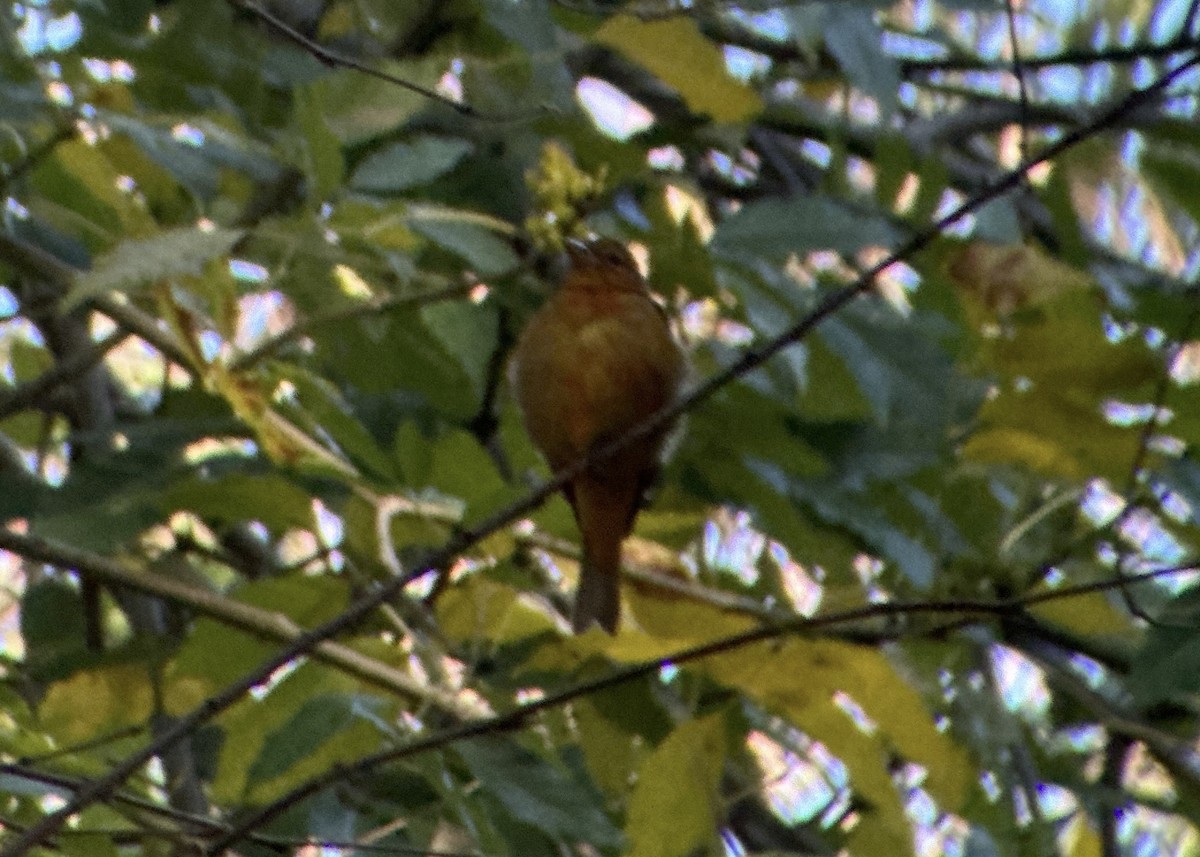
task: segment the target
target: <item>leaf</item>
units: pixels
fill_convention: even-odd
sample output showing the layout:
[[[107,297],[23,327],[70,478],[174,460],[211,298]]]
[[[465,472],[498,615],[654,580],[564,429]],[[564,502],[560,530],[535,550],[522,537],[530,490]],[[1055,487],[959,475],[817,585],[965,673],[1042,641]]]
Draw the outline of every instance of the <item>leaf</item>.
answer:
[[[864,247],[895,247],[903,235],[881,216],[872,216],[830,197],[815,194],[787,199],[770,199],[748,204],[723,221],[717,229],[712,243],[713,253],[730,258],[782,260],[792,254],[802,254],[828,248],[851,256]]]
[[[938,729],[917,690],[900,676],[887,658],[873,648],[824,639],[791,639],[784,642],[751,646],[706,660],[704,669],[724,684],[748,694],[819,739],[827,740],[822,728],[834,728],[839,736],[837,754],[850,753],[855,762],[843,758],[851,768],[852,784],[880,813],[903,813],[887,770],[887,747],[896,750],[903,758],[923,765],[930,774],[926,786],[944,808],[952,811],[964,801],[972,777],[965,752]],[[830,704],[838,691],[848,694],[874,724],[874,730],[853,729],[844,732],[841,724],[852,725],[852,718]]]
[[[78,590],[62,581],[51,578],[40,581],[29,588],[21,599],[20,628],[26,652],[27,666],[38,681],[50,681],[67,677],[88,655],[85,639],[84,605]]]
[[[471,212],[426,206],[410,208],[408,223],[411,228],[445,249],[466,260],[480,276],[497,276],[515,268],[519,261],[511,246],[495,234],[501,224],[494,224],[489,220]]]
[[[250,787],[291,774],[288,782],[296,782],[293,769],[307,760],[310,766],[315,759],[325,760],[325,764],[338,761],[351,761],[358,755],[373,748],[381,731],[388,732],[390,728],[381,730],[380,720],[389,704],[377,697],[326,693],[307,700],[286,723],[266,737],[262,751],[255,759],[247,774],[247,782]]]
[[[177,681],[187,678],[200,680],[205,687],[214,689],[236,680],[253,669],[278,650],[279,644],[245,631],[232,629],[217,620],[202,618],[195,623],[195,629],[178,651],[171,667],[172,678]],[[314,626],[337,615],[348,602],[347,581],[330,577],[305,577],[293,576],[252,582],[242,586],[229,597],[264,610],[282,613],[302,628]]]
[[[296,423],[303,426],[310,435],[321,438],[364,470],[372,477],[390,482],[396,480],[397,472],[390,457],[351,412],[350,405],[342,399],[336,387],[323,377],[291,365],[282,365],[277,368],[278,376],[293,385],[296,391],[295,401],[281,408]]]
[[[947,271],[956,285],[996,315],[1006,315],[1020,308],[1049,302],[1070,292],[1086,290],[1094,283],[1085,273],[1065,264],[1035,245],[1015,244],[999,244],[983,241],[970,241],[951,256],[947,263]]]
[[[1200,222],[1200,200],[1193,191],[1200,179],[1200,153],[1196,150],[1200,144],[1200,137],[1190,122],[1174,122],[1167,121],[1150,125],[1146,130],[1147,145],[1140,151],[1140,165],[1144,175],[1156,191],[1168,197],[1191,217],[1193,221]]]
[[[62,303],[63,311],[69,310],[91,297],[112,290],[126,291],[171,277],[200,274],[205,264],[218,258],[226,256],[244,233],[240,230],[186,227],[165,231],[150,238],[126,240],[98,259],[90,270],[79,275]]]
[[[499,327],[495,304],[478,305],[463,300],[441,302],[421,307],[420,314],[423,322],[448,352],[455,358],[470,382],[472,395],[482,401],[488,381],[488,372],[499,344],[497,340]]]
[[[1179,593],[1164,609],[1151,627],[1142,646],[1135,656],[1130,668],[1127,684],[1128,689],[1143,708],[1179,695],[1196,693],[1200,686],[1200,587],[1192,586]]]
[[[303,87],[296,91],[296,119],[303,137],[308,155],[306,167],[307,174],[313,183],[312,191],[314,198],[323,199],[335,193],[344,178],[345,166],[340,143],[326,119],[318,93],[314,87]]]
[[[365,694],[360,682],[323,665],[308,660],[286,674],[262,698],[246,698],[224,714],[219,722],[224,734],[212,787],[215,799],[227,803],[260,804],[274,798],[306,778],[379,748],[381,725],[396,717],[396,702]],[[273,744],[282,740],[291,748],[306,744],[303,734],[292,741],[286,734],[287,724],[313,726],[327,739],[307,746],[319,746],[311,755],[295,759],[281,775],[260,781],[251,789],[248,775],[252,767],[259,764],[262,771],[280,767],[290,751],[285,748],[272,762]],[[169,686],[173,694],[180,694],[191,679],[173,675]]]
[[[121,192],[118,187],[118,171],[101,150],[79,139],[72,139],[56,145],[46,158],[38,161],[32,176],[33,185],[39,191],[41,203],[52,202],[81,216],[110,240],[124,233],[144,234],[154,228],[153,221],[142,207],[138,206],[132,196]],[[96,234],[89,234],[84,240],[95,243]],[[63,227],[74,230],[78,225],[63,223]]]
[[[485,790],[517,819],[542,831],[553,838],[571,841],[582,839],[599,848],[616,848],[620,843],[620,832],[600,809],[602,801],[585,779],[568,773],[564,768],[537,755],[512,741],[497,737],[487,737],[458,743],[453,749]]]
[[[1003,394],[986,403],[979,413],[979,427],[967,441],[962,450],[968,460],[984,464],[1014,463],[1046,476],[1079,481],[1094,475],[1103,476],[1118,484],[1128,471],[1140,441],[1135,430],[1115,426],[1105,420],[1099,405],[1064,395],[1053,388],[1028,392]]]
[[[471,149],[470,143],[458,139],[423,136],[410,143],[397,143],[370,155],[355,169],[350,183],[355,190],[373,193],[394,193],[428,183],[454,168]]]
[[[637,782],[629,803],[626,833],[631,842],[630,857],[679,857],[711,849],[717,838],[720,823],[718,785],[728,751],[725,734],[726,722],[724,715],[715,714],[681,724],[656,748],[640,767]]]
[[[102,667],[76,673],[69,678],[51,685],[39,709],[44,728],[62,745],[80,744],[100,736],[106,736],[127,727],[144,725],[153,711],[153,695],[147,666],[139,662]]]
[[[428,104],[427,96],[395,86],[392,82],[367,76],[355,70],[343,69],[327,75],[315,84],[322,104],[326,105],[326,121],[344,145],[354,145],[390,131]],[[380,70],[399,77],[410,83],[433,90],[450,66],[452,57],[434,51],[417,60],[400,62],[392,61],[376,65]]]
[[[825,18],[823,25],[826,46],[848,78],[877,101],[884,115],[889,116],[895,111],[900,82],[900,75],[895,61],[883,48],[883,33],[875,22],[873,9],[857,4],[830,4],[824,7]]]
[[[711,116],[717,122],[744,122],[760,112],[764,106],[755,90],[730,78],[719,48],[702,34],[694,20],[688,16],[678,16],[665,20],[643,22],[629,14],[610,17],[593,36],[593,40],[614,48],[644,67],[681,94],[691,111]]]
[[[262,522],[273,532],[281,534],[291,528],[308,529],[314,525],[313,500],[309,494],[280,474],[265,474],[232,473],[211,479],[196,478],[177,482],[166,491],[161,502],[164,511],[189,510],[206,520],[227,523],[256,520]]]

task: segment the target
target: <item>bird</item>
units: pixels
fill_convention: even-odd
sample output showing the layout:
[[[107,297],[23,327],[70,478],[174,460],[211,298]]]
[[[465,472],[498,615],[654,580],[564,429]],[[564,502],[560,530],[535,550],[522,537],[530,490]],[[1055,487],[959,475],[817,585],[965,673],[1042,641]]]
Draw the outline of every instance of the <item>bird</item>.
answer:
[[[515,346],[509,377],[529,435],[553,471],[559,471],[604,448],[676,400],[687,373],[687,358],[672,334],[666,313],[653,298],[628,247],[613,239],[603,238],[587,242],[567,242],[568,268],[560,287],[527,322]],[[655,481],[671,425],[664,424],[622,446],[617,451],[592,461],[562,488],[580,531],[583,555],[572,620],[573,631],[581,634],[595,625],[615,635],[620,611],[620,556],[623,539],[630,533],[648,487]]]

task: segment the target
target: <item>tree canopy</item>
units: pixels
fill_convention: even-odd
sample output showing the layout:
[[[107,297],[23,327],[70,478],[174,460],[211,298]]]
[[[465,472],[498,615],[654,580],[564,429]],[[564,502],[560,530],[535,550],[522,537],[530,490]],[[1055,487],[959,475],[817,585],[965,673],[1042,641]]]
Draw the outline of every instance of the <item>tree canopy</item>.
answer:
[[[1200,853],[1200,821],[1200,461],[1200,2],[693,0],[40,0],[6,6],[0,93],[0,575],[5,618],[0,748],[0,855],[375,854],[483,855],[1092,855]],[[681,400],[656,423],[686,417],[660,481],[624,549],[623,628],[572,636],[566,619],[581,556],[572,514],[523,430],[505,375],[514,340],[560,274],[564,241],[600,234],[628,245],[670,317],[695,369]]]

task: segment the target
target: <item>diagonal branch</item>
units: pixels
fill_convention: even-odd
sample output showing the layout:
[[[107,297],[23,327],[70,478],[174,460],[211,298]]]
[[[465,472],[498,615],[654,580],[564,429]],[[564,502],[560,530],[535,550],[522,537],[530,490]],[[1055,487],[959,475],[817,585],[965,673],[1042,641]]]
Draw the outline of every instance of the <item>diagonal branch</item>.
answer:
[[[0,396],[0,419],[27,408],[41,403],[44,398],[62,385],[84,374],[97,364],[111,351],[120,345],[130,334],[127,330],[118,329],[86,350],[74,352],[37,378],[16,388],[6,395]]]
[[[304,634],[303,630],[284,614],[255,607],[167,576],[133,571],[119,563],[61,543],[0,528],[0,548],[34,561],[76,570],[83,576],[105,584],[129,589],[177,604],[267,641],[286,645],[293,644]],[[431,705],[459,719],[478,716],[480,710],[460,700],[452,693],[416,680],[406,673],[336,642],[324,640],[312,646],[311,653],[314,658],[388,692]]]
[[[750,630],[617,669],[598,679],[581,683],[485,719],[465,723],[365,757],[351,765],[337,766],[297,787],[241,821],[235,830],[208,846],[206,854],[217,855],[294,805],[334,784],[392,763],[463,740],[520,728],[533,715],[559,708],[570,702],[654,674],[667,665],[676,666],[738,649],[752,644],[843,625],[916,616],[1000,617],[1018,615],[1031,606],[1122,587],[1125,578],[1118,575],[1107,579],[1009,599],[985,601],[897,602],[871,605],[818,616],[765,624]],[[1140,581],[1176,574],[1195,566],[1173,566],[1137,576]]]

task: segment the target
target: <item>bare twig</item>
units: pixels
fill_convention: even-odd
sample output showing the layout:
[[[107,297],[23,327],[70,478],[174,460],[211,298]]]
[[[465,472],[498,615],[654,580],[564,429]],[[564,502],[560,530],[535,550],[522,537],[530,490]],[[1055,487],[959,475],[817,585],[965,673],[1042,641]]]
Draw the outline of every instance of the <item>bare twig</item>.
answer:
[[[1016,19],[1015,0],[1005,0],[1005,8],[1009,39],[1012,55],[1012,71],[1018,85],[1018,100],[1021,118],[1020,129],[1021,134],[1019,148],[1021,158],[1025,159],[1028,155],[1028,120],[1030,101],[1028,96]]]
[[[97,364],[111,351],[117,347],[130,335],[128,331],[119,328],[86,350],[73,353],[37,378],[18,387],[5,396],[0,396],[0,420],[23,409],[39,404],[50,393],[63,384],[71,381]]]
[[[617,669],[604,677],[576,685],[482,720],[465,723],[362,758],[353,764],[331,769],[301,785],[241,821],[236,830],[209,845],[206,854],[219,854],[259,827],[298,803],[330,786],[386,765],[471,738],[519,728],[534,715],[559,708],[570,702],[625,683],[657,673],[666,664],[677,666],[735,650],[756,643],[843,625],[924,615],[995,616],[1018,615],[1030,606],[1116,588],[1122,586],[1122,578],[1115,576],[1101,581],[1037,593],[1017,598],[993,601],[959,601],[876,604],[818,616],[766,624],[745,632],[677,651],[668,655]],[[1141,580],[1178,573],[1191,568],[1174,566],[1140,575]]]
[[[507,122],[520,121],[541,115],[545,110],[530,111],[519,115],[497,115],[481,113],[468,104],[457,101],[432,89],[420,85],[329,49],[314,41],[253,0],[227,0],[234,6],[254,16],[328,67],[349,69],[386,82],[448,107],[462,115],[490,122]]]
[[[183,582],[173,577],[136,572],[108,559],[53,541],[0,528],[0,548],[17,554],[26,559],[77,570],[80,574],[105,584],[127,588],[177,604],[268,641],[292,645],[306,633],[283,614],[262,609]],[[311,650],[315,658],[388,692],[430,704],[457,718],[477,717],[479,709],[459,700],[453,693],[421,683],[407,674],[341,644],[326,640],[315,645]]]
[[[467,296],[475,286],[469,284],[455,284],[412,294],[392,295],[380,299],[313,314],[298,321],[282,332],[265,340],[233,360],[230,368],[236,372],[245,371],[273,356],[286,346],[302,338],[315,328],[334,322],[386,312],[399,307],[425,305]]]

